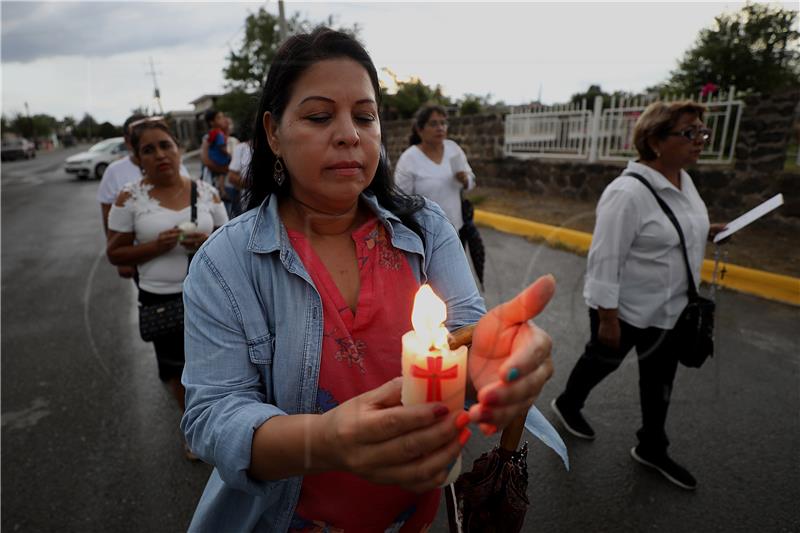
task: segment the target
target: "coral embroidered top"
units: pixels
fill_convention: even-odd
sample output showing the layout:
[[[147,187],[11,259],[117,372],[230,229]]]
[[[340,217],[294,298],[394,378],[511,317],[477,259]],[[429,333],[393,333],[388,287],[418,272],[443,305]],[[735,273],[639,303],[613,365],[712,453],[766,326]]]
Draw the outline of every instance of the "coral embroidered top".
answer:
[[[301,232],[288,230],[290,241],[312,279],[320,295],[323,309],[323,340],[317,398],[317,411],[322,414],[351,398],[379,386],[401,374],[401,336],[412,328],[410,319],[414,296],[419,285],[403,253],[392,246],[384,227],[374,216],[351,234],[355,243],[360,279],[360,289],[355,313],[350,309],[326,268]],[[423,531],[433,522],[439,503],[439,489],[420,495],[392,486],[374,484],[347,472],[328,472],[304,477],[299,501],[289,531],[385,531]]]

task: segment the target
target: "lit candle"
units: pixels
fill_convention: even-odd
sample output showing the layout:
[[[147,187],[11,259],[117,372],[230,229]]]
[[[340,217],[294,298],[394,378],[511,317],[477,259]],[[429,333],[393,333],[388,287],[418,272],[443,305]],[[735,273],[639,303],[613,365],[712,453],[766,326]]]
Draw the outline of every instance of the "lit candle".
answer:
[[[446,319],[446,307],[443,301],[437,297],[429,285],[423,285],[418,291],[415,297],[411,320],[414,329],[406,333],[402,338],[402,363],[403,381],[401,398],[404,405],[413,405],[431,402],[439,402],[447,406],[451,412],[460,412],[464,407],[467,367],[467,347],[463,346],[455,350],[450,349],[448,343],[448,332],[443,324]],[[454,482],[460,473],[461,465],[461,456],[451,470],[445,485]]]

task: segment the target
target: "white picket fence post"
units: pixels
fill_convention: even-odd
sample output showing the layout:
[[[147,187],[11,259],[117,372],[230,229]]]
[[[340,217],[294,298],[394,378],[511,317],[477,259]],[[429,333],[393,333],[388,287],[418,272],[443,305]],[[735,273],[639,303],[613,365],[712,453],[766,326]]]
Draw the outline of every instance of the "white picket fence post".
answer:
[[[593,112],[591,122],[591,126],[589,142],[589,162],[592,163],[597,162],[598,158],[598,136],[600,128],[600,121],[603,102],[603,96],[597,95],[594,100],[593,107]]]
[[[633,140],[634,125],[639,116],[657,97],[650,95],[633,97],[612,98],[609,107],[604,109],[602,96],[595,97],[592,111],[588,110],[585,102],[551,106],[521,106],[513,109],[505,118],[505,135],[504,153],[508,156],[520,158],[542,158],[583,159],[591,162],[602,161],[624,161],[637,156]],[[701,155],[701,163],[726,164],[732,162],[744,102],[735,98],[735,88],[731,87],[727,92],[721,91],[715,97],[709,94],[705,98],[700,95],[694,100],[708,107],[704,119],[713,132],[710,140]],[[687,99],[684,95],[667,95],[662,99],[669,102]]]

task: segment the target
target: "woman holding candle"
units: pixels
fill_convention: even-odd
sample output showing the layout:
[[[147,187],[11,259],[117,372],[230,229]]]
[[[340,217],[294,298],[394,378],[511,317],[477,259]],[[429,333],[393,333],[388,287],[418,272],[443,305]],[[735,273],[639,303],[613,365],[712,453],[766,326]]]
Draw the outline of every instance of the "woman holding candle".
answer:
[[[281,47],[270,69],[261,98],[247,192],[249,210],[216,233],[197,254],[185,285],[187,361],[183,379],[187,392],[187,410],[181,424],[194,451],[215,467],[190,527],[191,531],[298,531],[320,529],[420,531],[433,521],[439,501],[438,486],[446,479],[470,434],[465,427],[470,421],[501,428],[526,411],[552,372],[549,336],[528,322],[547,302],[555,289],[552,278],[544,277],[512,301],[486,313],[456,234],[440,209],[418,197],[408,197],[395,190],[381,148],[378,75],[368,55],[357,40],[322,27],[312,33],[293,36]],[[426,282],[446,305],[445,327],[451,331],[478,322],[468,363],[470,378],[479,394],[469,413],[454,410],[438,400],[412,405],[401,404],[401,337],[410,331],[414,294]]]
[[[189,257],[208,237],[213,230],[227,222],[227,216],[219,197],[210,185],[197,181],[196,224],[191,223],[191,199],[192,181],[181,173],[181,158],[177,142],[166,123],[160,119],[149,118],[133,122],[129,128],[134,161],[141,169],[142,179],[125,185],[110,210],[108,219],[107,254],[111,263],[118,266],[134,266],[138,268],[139,301],[142,305],[163,304],[181,298],[182,284],[187,272]],[[169,389],[183,412],[184,406],[184,390],[181,384],[181,375],[184,363],[184,339],[182,330],[156,337],[153,341],[158,367],[159,378]],[[185,232],[181,228],[185,223],[193,226]],[[196,459],[187,448],[187,458]]]

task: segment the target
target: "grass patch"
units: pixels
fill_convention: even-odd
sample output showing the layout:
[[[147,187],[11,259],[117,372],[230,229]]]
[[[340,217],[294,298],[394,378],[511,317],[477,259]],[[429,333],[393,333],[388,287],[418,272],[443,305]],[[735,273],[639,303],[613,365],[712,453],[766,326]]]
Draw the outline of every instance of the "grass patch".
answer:
[[[483,203],[488,199],[488,195],[484,194],[466,194],[465,196],[472,202],[473,206],[478,206]]]

